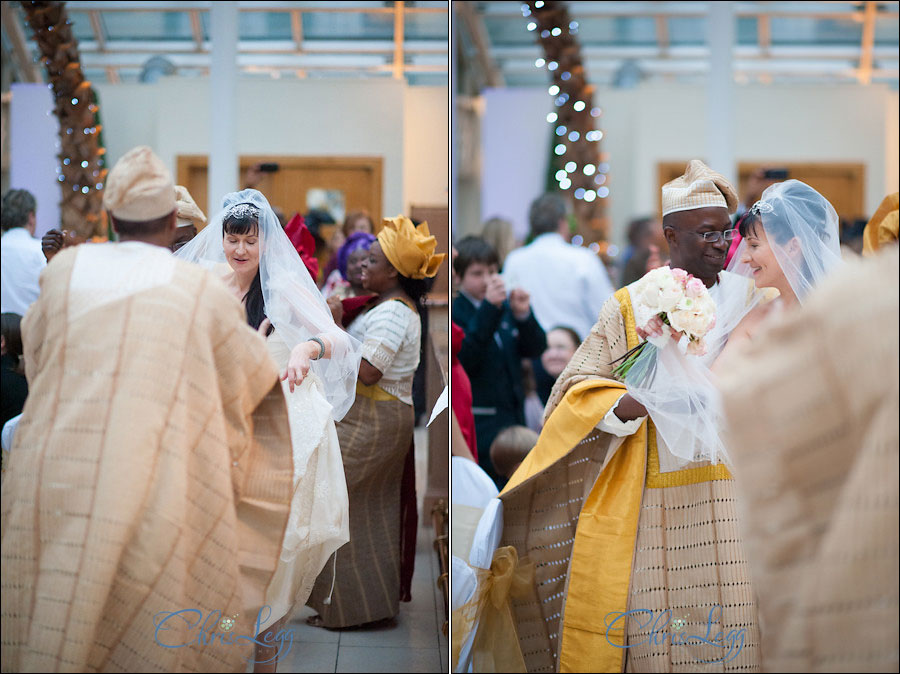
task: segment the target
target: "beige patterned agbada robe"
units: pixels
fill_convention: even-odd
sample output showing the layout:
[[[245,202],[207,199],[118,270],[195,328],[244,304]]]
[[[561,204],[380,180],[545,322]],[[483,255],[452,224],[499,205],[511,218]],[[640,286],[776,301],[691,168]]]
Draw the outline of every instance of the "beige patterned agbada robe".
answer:
[[[693,463],[678,472],[660,473],[655,428],[647,421],[614,452],[608,450],[618,438],[597,429],[589,430],[581,440],[552,452],[553,462],[531,471],[500,497],[504,505],[504,528],[501,545],[511,545],[536,564],[534,584],[528,595],[512,599],[513,612],[527,671],[560,671],[756,671],[759,666],[757,612],[736,515],[734,481],[723,464]],[[567,392],[577,386],[594,385],[607,406],[581,414],[598,423],[626,390],[612,373],[612,362],[638,343],[629,292],[623,288],[606,302],[592,330],[557,381],[547,407],[546,435],[553,413],[571,402]],[[610,477],[625,455],[632,456],[629,478]],[[709,644],[697,640],[679,645],[682,635],[708,637]],[[622,493],[635,494],[634,509],[622,505]],[[614,546],[616,563],[612,568],[608,556]],[[620,619],[604,626],[614,618],[609,608],[614,607]],[[616,518],[607,514],[618,509]]]
[[[252,651],[255,621],[278,556],[292,493],[292,457],[285,403],[274,364],[261,337],[247,326],[242,308],[221,283],[199,267],[174,259],[167,250],[137,242],[87,245],[61,251],[41,275],[41,294],[23,320],[22,330],[30,392],[17,432],[2,490],[2,671],[244,671]],[[233,628],[221,623],[222,615],[235,620]]]

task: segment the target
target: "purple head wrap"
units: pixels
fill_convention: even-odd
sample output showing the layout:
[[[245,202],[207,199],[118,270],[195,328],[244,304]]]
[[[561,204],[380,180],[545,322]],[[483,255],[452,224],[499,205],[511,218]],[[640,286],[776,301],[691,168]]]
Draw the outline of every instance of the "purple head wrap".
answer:
[[[347,264],[349,256],[354,252],[360,249],[368,250],[372,243],[376,240],[375,236],[367,232],[353,232],[347,239],[337,252],[337,258],[338,268],[342,277],[346,280],[347,276]]]

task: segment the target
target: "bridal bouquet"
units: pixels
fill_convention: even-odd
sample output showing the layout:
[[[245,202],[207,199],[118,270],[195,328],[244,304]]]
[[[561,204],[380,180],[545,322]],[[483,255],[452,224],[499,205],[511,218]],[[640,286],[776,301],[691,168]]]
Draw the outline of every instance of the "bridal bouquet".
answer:
[[[665,266],[650,271],[631,288],[632,300],[636,314],[658,317],[675,332],[679,341],[685,335],[688,339],[686,352],[691,355],[702,355],[706,353],[706,344],[704,338],[714,325],[716,318],[716,307],[704,283],[681,269]],[[670,330],[664,329],[662,335],[650,337],[613,362],[624,361],[613,369],[613,373],[624,378],[639,357],[649,345],[660,349],[673,337]],[[641,328],[646,330],[649,320]]]

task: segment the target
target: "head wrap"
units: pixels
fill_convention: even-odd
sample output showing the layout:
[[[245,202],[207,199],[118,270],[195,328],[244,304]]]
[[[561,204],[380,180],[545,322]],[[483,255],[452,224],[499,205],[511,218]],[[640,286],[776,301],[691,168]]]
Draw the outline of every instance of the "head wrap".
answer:
[[[416,227],[409,218],[399,215],[393,218],[384,218],[382,230],[378,233],[377,238],[387,259],[400,274],[408,278],[421,279],[434,277],[446,254],[435,254],[436,240],[430,232],[426,221]]]
[[[863,233],[863,256],[869,256],[875,254],[880,248],[886,244],[897,242],[898,238],[898,208],[900,208],[900,193],[896,192],[885,197],[876,212],[867,224]]]
[[[144,222],[163,217],[176,209],[175,186],[170,172],[159,158],[147,146],[139,146],[126,153],[115,165],[108,175],[103,195],[103,206],[116,218],[127,221]]]
[[[299,213],[295,213],[285,226],[284,230],[313,279],[317,279],[319,274],[319,262],[315,255],[315,240],[312,234],[307,227],[303,218]]]
[[[735,190],[725,177],[709,168],[702,161],[694,159],[688,163],[685,174],[665,184],[662,188],[662,212],[664,216],[670,213],[709,207],[724,207],[732,214],[736,209],[738,202]]]
[[[176,185],[175,190],[177,226],[184,226],[193,225],[199,230],[206,223],[207,219],[186,188],[180,185]]]
[[[346,280],[347,276],[347,263],[350,255],[360,249],[368,250],[372,243],[376,240],[375,236],[367,232],[357,231],[350,235],[345,242],[339,249],[337,253],[337,265],[342,277]]]

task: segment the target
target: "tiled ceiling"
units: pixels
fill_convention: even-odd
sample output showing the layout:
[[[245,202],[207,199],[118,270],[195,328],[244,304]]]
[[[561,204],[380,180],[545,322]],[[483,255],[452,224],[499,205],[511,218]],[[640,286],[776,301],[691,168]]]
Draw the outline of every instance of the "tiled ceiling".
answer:
[[[898,87],[898,2],[734,2],[735,42],[733,66],[736,82],[790,83],[883,82]],[[596,2],[568,2],[568,10],[580,42],[587,72],[593,84],[613,85],[620,81],[623,65],[633,74],[629,80],[654,79],[682,82],[702,80],[708,71],[707,29],[711,2]],[[500,1],[467,3],[475,21],[459,22],[463,69],[493,70],[493,78],[484,73],[461,78],[460,82],[478,81],[481,86],[544,86],[548,80],[547,66],[538,65],[543,54],[536,35],[529,30],[529,9],[525,3]]]
[[[411,85],[448,85],[449,3],[442,1],[393,2],[389,1],[287,2],[255,0],[239,2],[239,31],[238,64],[242,77],[293,78],[402,77]],[[158,71],[184,76],[208,75],[210,60],[210,1],[132,2],[105,0],[65,2],[79,46],[84,73],[90,81],[125,82],[146,81],[154,76],[153,68],[145,67],[152,57],[162,57]],[[2,3],[10,7],[19,31],[3,26],[3,57],[15,60],[14,31],[24,40],[27,52],[36,58],[38,52],[19,2]],[[22,64],[16,63],[16,79],[27,80]],[[395,57],[401,66],[395,69]]]

